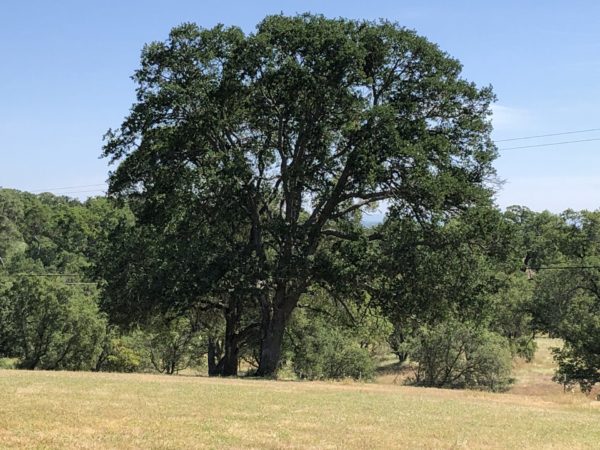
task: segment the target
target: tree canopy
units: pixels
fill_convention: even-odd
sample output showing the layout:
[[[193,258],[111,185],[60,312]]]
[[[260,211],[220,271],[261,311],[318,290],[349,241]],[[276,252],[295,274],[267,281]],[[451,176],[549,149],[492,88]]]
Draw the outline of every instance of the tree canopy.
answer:
[[[461,77],[461,64],[422,37],[393,23],[332,19],[306,14],[293,17],[270,16],[261,21],[254,33],[246,34],[236,27],[204,29],[190,23],[174,28],[165,42],[155,42],[144,47],[140,67],[133,77],[137,84],[137,101],[119,129],[108,132],[103,155],[119,165],[110,178],[110,194],[128,199],[139,221],[154,226],[157,234],[170,230],[193,210],[194,220],[207,224],[208,235],[216,235],[222,223],[237,225],[236,241],[242,244],[244,275],[232,289],[250,291],[260,311],[261,347],[258,375],[271,375],[277,372],[284,329],[299,300],[319,275],[315,262],[325,243],[338,240],[381,239],[379,233],[360,227],[360,214],[382,201],[389,203],[390,217],[411,218],[420,223],[432,223],[446,220],[463,209],[488,200],[496,150],[490,138],[490,104],[494,97],[489,87],[479,88]],[[206,296],[225,273],[208,265],[197,270],[214,277],[202,294]],[[197,249],[209,262],[220,249]]]

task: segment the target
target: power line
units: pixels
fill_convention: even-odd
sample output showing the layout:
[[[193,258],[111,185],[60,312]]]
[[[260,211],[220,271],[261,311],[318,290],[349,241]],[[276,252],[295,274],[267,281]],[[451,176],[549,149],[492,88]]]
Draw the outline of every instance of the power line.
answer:
[[[575,134],[590,132],[600,131],[600,128],[594,128],[590,129],[574,131],[568,131],[564,132],[547,134],[519,137],[496,140],[494,142],[506,142],[510,141],[523,140],[539,138],[557,136]]]
[[[29,190],[28,192],[35,193],[42,193],[47,192],[54,193],[58,195],[75,194],[81,193],[100,192],[104,193],[106,191],[99,189],[80,191],[82,190],[63,192],[52,192],[55,191],[62,191],[70,189],[77,189],[81,188],[107,186],[107,183],[97,183],[99,184],[78,185],[63,187],[58,187],[42,189]],[[600,131],[600,128],[590,128],[592,129],[577,130],[537,135],[525,136],[495,140],[496,143],[540,138],[567,135],[568,135]],[[512,147],[498,148],[499,151],[523,149],[543,147],[558,145],[564,145],[574,143],[590,142],[595,141],[600,141],[600,138],[592,138],[590,139],[575,140],[529,145]]]
[[[60,187],[43,189],[30,190],[29,192],[33,193],[37,193],[55,191],[70,189],[75,189],[91,187],[106,186],[106,183],[98,183],[100,184],[81,185],[64,187]]]
[[[498,150],[501,151],[521,149],[525,149],[532,148],[552,146],[558,145],[562,145],[574,143],[588,142],[595,141],[600,141],[600,138],[593,138],[589,139],[565,141],[549,143],[531,145],[512,147],[499,148]]]
[[[59,195],[73,194],[84,193],[89,193],[94,192],[101,193],[105,193],[105,191],[101,189],[96,189],[94,190],[90,190],[76,191],[62,192],[54,193],[52,194]]]

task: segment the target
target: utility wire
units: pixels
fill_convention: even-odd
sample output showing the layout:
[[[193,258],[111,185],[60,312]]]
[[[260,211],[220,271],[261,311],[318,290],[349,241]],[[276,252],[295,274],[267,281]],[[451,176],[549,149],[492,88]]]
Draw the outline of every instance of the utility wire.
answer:
[[[100,183],[98,184],[82,185],[63,187],[59,187],[43,189],[32,190],[28,192],[34,193],[43,192],[57,191],[58,190],[75,189],[91,187],[106,186],[106,183]]]
[[[89,190],[77,191],[59,192],[53,193],[55,195],[59,195],[57,196],[70,194],[87,193],[97,192],[100,193],[105,193],[105,191],[101,189],[97,189],[93,190]]]
[[[574,143],[588,142],[595,141],[600,141],[600,138],[593,138],[589,139],[565,141],[549,143],[530,145],[513,147],[509,147],[499,148],[498,151],[514,150],[519,149],[524,149],[542,147],[553,146],[558,145],[562,145]]]
[[[528,136],[520,137],[495,140],[495,142],[506,142],[510,141],[523,140],[539,138],[557,136],[575,134],[591,132],[600,131],[600,128],[593,128],[591,129],[581,130],[575,131],[571,131],[556,133],[537,135]]]
[[[47,192],[54,193],[60,195],[95,192],[105,192],[100,189],[82,191],[54,192],[52,191],[62,191],[70,189],[75,189],[93,187],[107,186],[106,182],[97,184],[79,185],[30,190],[27,192],[36,193],[40,193]],[[540,138],[567,135],[568,135],[600,131],[600,128],[592,128],[590,129],[578,130],[555,133],[517,137],[504,139],[494,140],[497,143]],[[544,147],[558,145],[564,145],[574,143],[588,142],[595,141],[600,141],[600,138],[594,138],[590,139],[575,140],[529,145],[512,147],[498,148],[499,151]]]

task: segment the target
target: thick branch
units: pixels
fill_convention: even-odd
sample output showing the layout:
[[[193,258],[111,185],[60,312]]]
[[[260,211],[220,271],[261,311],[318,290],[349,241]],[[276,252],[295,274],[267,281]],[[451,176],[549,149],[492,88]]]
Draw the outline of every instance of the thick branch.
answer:
[[[391,191],[386,191],[384,192],[380,192],[369,194],[358,194],[351,196],[354,198],[360,198],[365,200],[361,202],[353,204],[346,208],[331,216],[332,219],[336,219],[344,216],[352,212],[360,209],[373,203],[390,198],[391,196]]]
[[[358,233],[346,233],[338,230],[330,229],[325,229],[321,231],[321,235],[335,237],[346,240],[355,241],[359,239],[361,235]],[[373,233],[367,236],[367,238],[370,241],[379,240],[383,238],[383,235],[380,233]]]

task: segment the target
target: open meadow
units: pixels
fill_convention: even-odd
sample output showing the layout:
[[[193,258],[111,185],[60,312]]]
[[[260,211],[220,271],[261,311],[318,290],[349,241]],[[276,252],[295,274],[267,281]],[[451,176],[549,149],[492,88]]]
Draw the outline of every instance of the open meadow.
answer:
[[[534,363],[516,368],[520,380],[510,392],[502,394],[417,388],[388,383],[390,378],[383,378],[376,383],[347,383],[264,381],[245,379],[219,379],[200,377],[2,370],[0,374],[0,448],[366,448],[597,448],[600,441],[600,402],[578,393],[563,393],[561,387],[550,382],[548,342],[542,340],[542,347]]]

